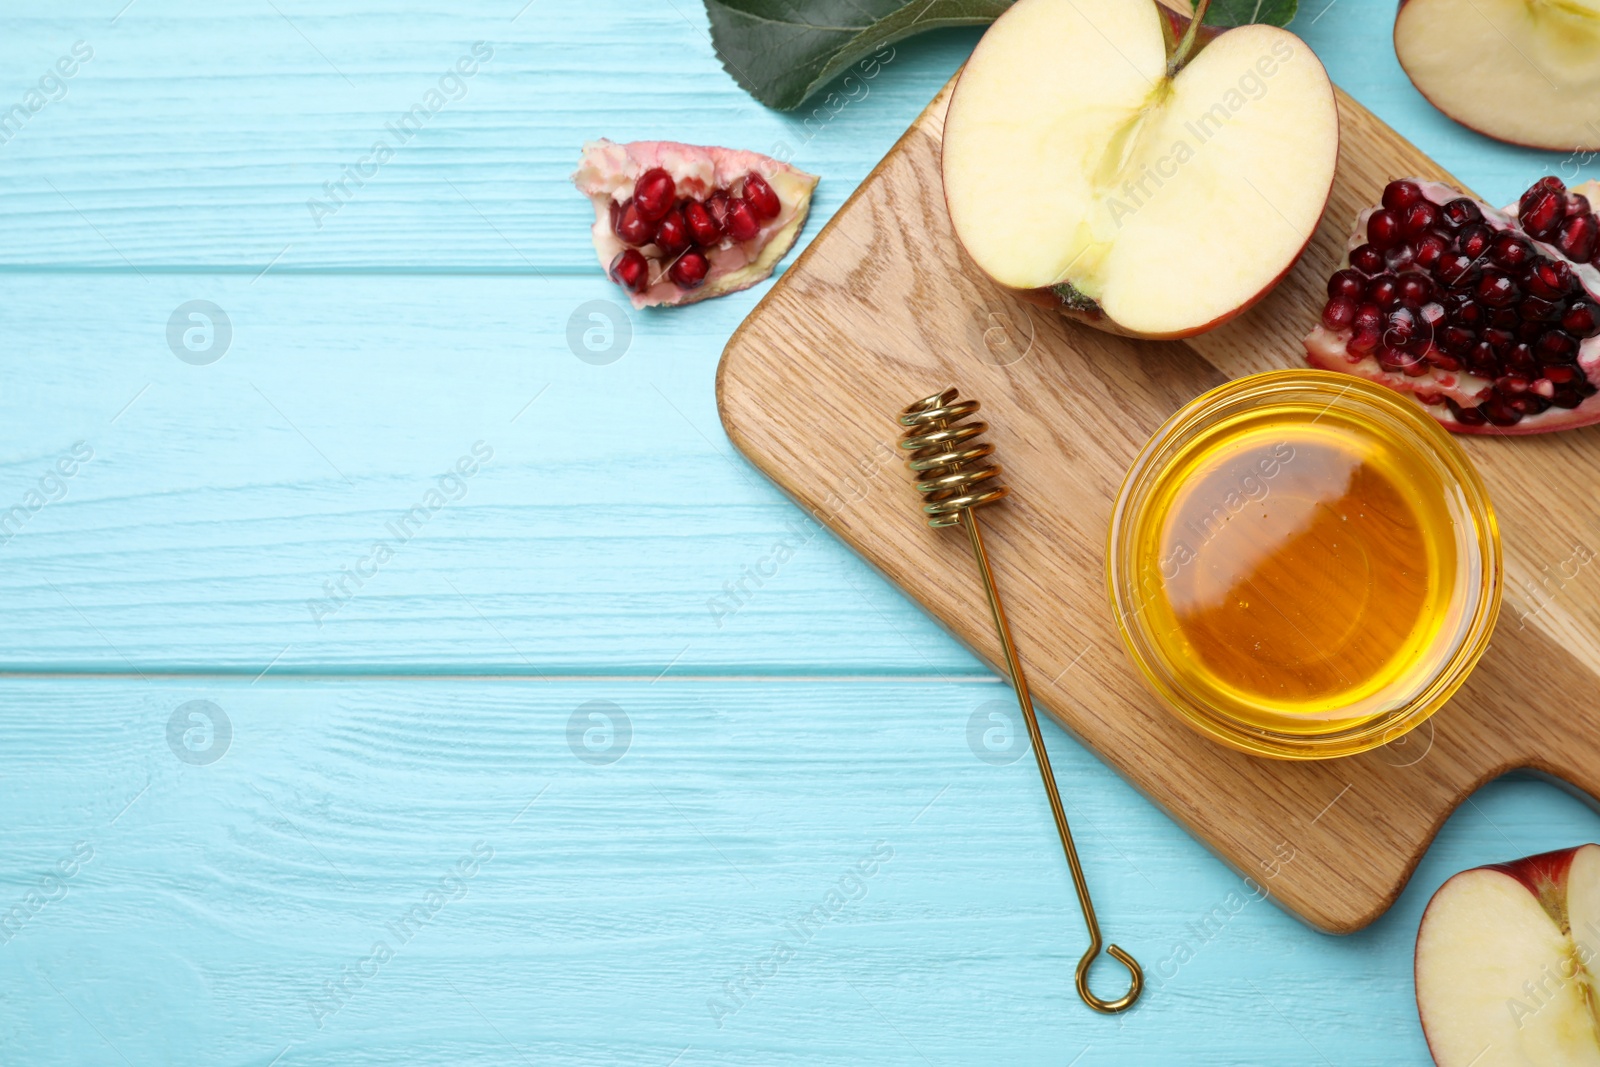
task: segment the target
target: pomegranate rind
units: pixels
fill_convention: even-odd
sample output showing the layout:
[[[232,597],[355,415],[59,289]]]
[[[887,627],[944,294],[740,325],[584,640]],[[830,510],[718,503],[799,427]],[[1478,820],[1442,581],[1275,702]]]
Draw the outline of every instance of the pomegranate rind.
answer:
[[[624,203],[632,194],[637,178],[646,171],[661,166],[675,178],[678,197],[703,200],[717,189],[735,188],[749,173],[759,173],[777,193],[782,208],[776,217],[763,223],[755,237],[741,243],[725,236],[716,247],[699,249],[711,262],[705,283],[692,290],[682,289],[666,276],[671,263],[653,243],[641,251],[660,262],[656,280],[642,292],[628,294],[632,307],[682,305],[749,288],[768,277],[794,244],[805,223],[818,177],[757,152],[665,141],[614,142],[604,139],[586,143],[572,182],[592,202],[596,216],[591,232],[599,263],[605,269],[627,245],[613,232],[610,221],[611,203]]]
[[[1590,398],[1575,409],[1552,408],[1523,418],[1514,426],[1474,425],[1459,422],[1445,402],[1446,397],[1464,408],[1473,408],[1492,394],[1493,381],[1463,371],[1449,372],[1430,367],[1426,374],[1413,378],[1384,369],[1373,355],[1362,356],[1347,349],[1353,329],[1330,330],[1319,321],[1304,341],[1308,364],[1316,368],[1352,374],[1408,395],[1424,405],[1431,416],[1453,433],[1499,436],[1523,436],[1576,428],[1600,422],[1600,396]],[[1530,237],[1516,225],[1516,204],[1502,210],[1475,200],[1483,215],[1483,224],[1495,232],[1513,229],[1526,238],[1544,255],[1567,263],[1587,291],[1600,303],[1600,269],[1567,259],[1557,247]],[[1600,382],[1600,335],[1580,343],[1577,363],[1591,382]],[[1338,269],[1350,267],[1350,253],[1367,242],[1366,225],[1379,206],[1374,205],[1359,213]],[[1449,184],[1417,178],[1407,178],[1421,187],[1426,198],[1439,206],[1466,195]],[[1595,204],[1600,182],[1590,182],[1569,191],[1586,194]]]

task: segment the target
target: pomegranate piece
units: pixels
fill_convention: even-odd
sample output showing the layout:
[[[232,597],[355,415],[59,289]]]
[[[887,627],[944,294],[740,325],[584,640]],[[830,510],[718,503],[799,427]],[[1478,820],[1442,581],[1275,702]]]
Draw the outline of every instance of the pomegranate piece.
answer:
[[[1446,428],[1461,433],[1530,434],[1600,423],[1600,224],[1590,206],[1600,184],[1569,192],[1558,178],[1546,177],[1504,211],[1474,200],[1441,183],[1406,178],[1389,183],[1378,205],[1363,212],[1348,243],[1347,261],[1330,278],[1320,320],[1305,341],[1311,365],[1359,375],[1414,397]]]
[[[573,182],[594,206],[593,240],[599,260],[636,308],[687,303],[747,288],[765,279],[793,245],[805,222],[817,177],[755,152],[660,141],[644,141],[621,144],[602,139],[585,145]]]

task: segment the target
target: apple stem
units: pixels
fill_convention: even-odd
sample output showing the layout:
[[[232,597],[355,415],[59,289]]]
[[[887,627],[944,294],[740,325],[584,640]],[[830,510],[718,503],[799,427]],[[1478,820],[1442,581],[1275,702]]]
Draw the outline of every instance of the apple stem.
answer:
[[[1211,0],[1198,0],[1191,20],[1168,65],[1168,77],[1174,76],[1183,66],[1194,46],[1200,28],[1207,14]]]

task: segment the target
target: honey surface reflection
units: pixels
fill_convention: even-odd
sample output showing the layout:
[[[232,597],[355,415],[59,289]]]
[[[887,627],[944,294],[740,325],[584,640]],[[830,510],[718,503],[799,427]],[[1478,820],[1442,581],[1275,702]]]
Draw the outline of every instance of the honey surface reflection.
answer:
[[[1165,501],[1153,498],[1150,510],[1160,592],[1149,606],[1154,630],[1167,633],[1168,655],[1189,686],[1250,719],[1252,709],[1281,730],[1286,716],[1304,721],[1308,729],[1324,729],[1374,695],[1405,685],[1409,671],[1431,667],[1424,653],[1436,639],[1449,607],[1456,569],[1448,501],[1414,488],[1428,481],[1405,469],[1411,455],[1388,445],[1378,433],[1336,419],[1246,423],[1198,441],[1165,478]]]

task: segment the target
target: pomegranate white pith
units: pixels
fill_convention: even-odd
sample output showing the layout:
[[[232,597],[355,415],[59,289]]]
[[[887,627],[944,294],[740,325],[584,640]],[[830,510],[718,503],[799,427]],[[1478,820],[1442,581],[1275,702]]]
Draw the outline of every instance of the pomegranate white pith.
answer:
[[[1560,151],[1600,148],[1600,0],[1402,0],[1393,31],[1397,59],[1420,93],[1449,117],[1488,136],[1517,144]]]
[[[619,144],[604,139],[586,144],[573,182],[595,204],[594,245],[603,267],[627,292],[634,307],[687,303],[746,288],[766,278],[791,247],[805,222],[817,177],[755,152],[654,141]]]
[[[1600,972],[1600,846],[1590,845],[1462,872],[1449,879],[1431,899],[1420,924],[1415,953],[1415,981],[1419,1016],[1432,1056],[1439,1067],[1592,1067],[1600,1066],[1600,1019],[1596,1015],[1595,973]]]
[[[1530,434],[1600,423],[1600,225],[1583,190],[1568,191],[1556,178],[1545,178],[1528,190],[1517,206],[1502,212],[1437,181],[1397,180],[1386,186],[1382,204],[1361,213],[1343,265],[1328,281],[1328,302],[1305,344],[1312,366],[1356,374],[1417,398],[1446,428],[1463,433]]]
[[[1052,294],[1063,310],[1110,330],[1145,337],[1183,337],[1219,324],[1253,303],[1278,280],[1303,250],[1325,207],[1337,157],[1338,120],[1333,91],[1322,65],[1304,42],[1275,26],[1249,25],[1216,34],[1185,55],[1150,0],[1018,0],[986,32],[960,76],[944,126],[943,171],[946,198],[957,236],[977,266],[1006,287]]]

